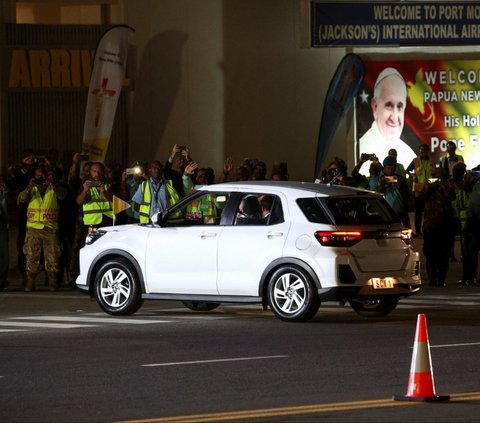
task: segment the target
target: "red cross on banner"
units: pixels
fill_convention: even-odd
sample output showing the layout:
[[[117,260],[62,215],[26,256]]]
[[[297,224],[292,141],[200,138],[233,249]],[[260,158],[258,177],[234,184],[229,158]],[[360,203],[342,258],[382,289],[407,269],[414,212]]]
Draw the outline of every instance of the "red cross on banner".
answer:
[[[125,76],[129,40],[134,33],[134,29],[125,25],[111,27],[101,38],[96,49],[86,108],[82,152],[89,155],[92,161],[104,161],[108,147],[119,97]]]

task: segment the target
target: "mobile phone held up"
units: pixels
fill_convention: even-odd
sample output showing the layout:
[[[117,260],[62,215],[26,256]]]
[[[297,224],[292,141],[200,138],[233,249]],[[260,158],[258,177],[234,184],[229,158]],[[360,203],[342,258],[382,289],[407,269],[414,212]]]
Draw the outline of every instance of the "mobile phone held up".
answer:
[[[89,186],[92,187],[98,187],[103,183],[100,181],[90,180],[88,181],[87,181]]]
[[[185,150],[186,152],[187,146],[185,145],[178,145],[178,149],[179,149],[177,153],[177,154],[181,155]]]
[[[391,183],[398,183],[398,178],[394,176],[386,176],[384,177],[386,182]]]
[[[375,154],[374,153],[372,154],[362,153],[361,156],[361,160],[364,161],[372,161],[376,159],[377,158]]]
[[[124,171],[128,174],[127,175],[137,175],[141,173],[141,168],[138,166],[134,166],[136,167],[128,168]]]

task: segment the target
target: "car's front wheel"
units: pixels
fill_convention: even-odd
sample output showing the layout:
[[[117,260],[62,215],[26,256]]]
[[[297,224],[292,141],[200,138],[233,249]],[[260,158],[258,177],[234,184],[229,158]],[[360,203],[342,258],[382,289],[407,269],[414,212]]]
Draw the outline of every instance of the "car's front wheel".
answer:
[[[215,309],[220,306],[220,303],[199,302],[195,301],[182,301],[183,305],[189,309],[196,311],[210,311]]]
[[[275,315],[280,319],[284,321],[297,322],[310,320],[318,311],[320,303],[314,284],[307,272],[299,267],[291,265],[292,266],[283,266],[276,270],[271,277],[268,286],[268,300],[270,307]]]
[[[355,312],[362,316],[376,318],[385,316],[392,312],[396,307],[398,303],[398,298],[394,298],[390,299],[363,300],[349,300],[350,305]]]
[[[137,275],[127,261],[121,258],[117,258],[108,261],[102,264],[95,276],[94,289],[95,297],[102,310],[111,315],[129,315],[134,313],[139,309],[143,302],[141,298],[141,290]]]

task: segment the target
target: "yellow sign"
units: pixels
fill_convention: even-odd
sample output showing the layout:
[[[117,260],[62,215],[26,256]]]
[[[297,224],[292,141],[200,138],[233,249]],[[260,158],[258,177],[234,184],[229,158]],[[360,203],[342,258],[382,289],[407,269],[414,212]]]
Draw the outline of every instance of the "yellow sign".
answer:
[[[115,215],[129,208],[130,208],[130,204],[127,202],[126,202],[120,198],[115,196],[113,196],[113,214]]]
[[[12,89],[51,88],[88,88],[90,83],[95,50],[85,49],[13,49],[11,57],[8,88]],[[123,86],[127,86],[131,84],[130,79],[124,79]]]

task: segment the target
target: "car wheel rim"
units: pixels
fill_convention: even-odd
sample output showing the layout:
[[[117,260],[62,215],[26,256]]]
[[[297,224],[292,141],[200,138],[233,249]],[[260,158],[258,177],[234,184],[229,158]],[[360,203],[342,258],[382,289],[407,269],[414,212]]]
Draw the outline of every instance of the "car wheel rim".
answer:
[[[131,292],[131,284],[127,275],[124,271],[117,269],[109,269],[103,276],[100,283],[100,290],[101,296],[106,303],[112,307],[119,308],[127,302]]]
[[[306,301],[307,295],[307,291],[305,283],[299,276],[291,273],[287,273],[283,275],[276,281],[273,294],[275,302],[280,310],[284,313],[289,314],[295,313],[303,307]]]
[[[378,300],[370,300],[368,301],[364,301],[360,302],[362,303],[365,310],[374,309],[378,308],[379,302]]]

